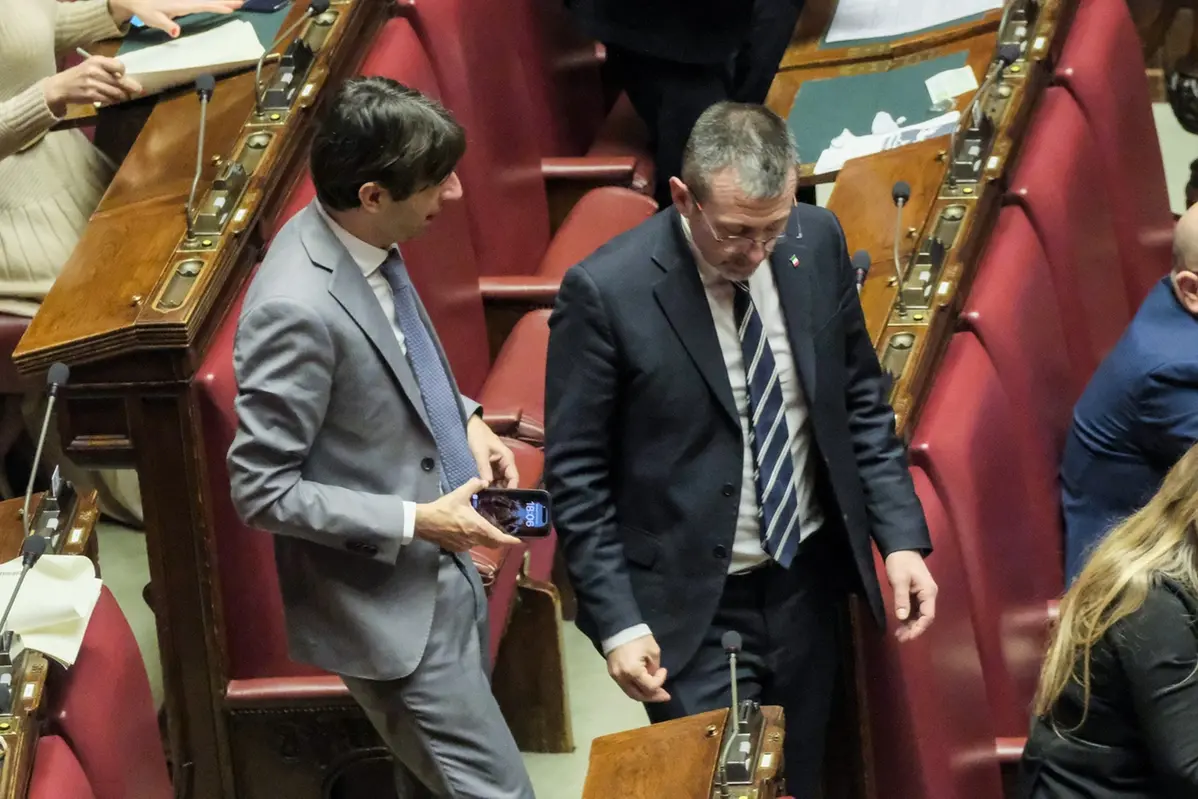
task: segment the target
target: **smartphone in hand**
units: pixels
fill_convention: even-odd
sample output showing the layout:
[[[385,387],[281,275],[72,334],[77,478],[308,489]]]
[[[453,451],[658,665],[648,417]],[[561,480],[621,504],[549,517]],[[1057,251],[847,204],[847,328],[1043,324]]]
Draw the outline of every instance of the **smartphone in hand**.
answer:
[[[542,538],[548,536],[552,525],[549,493],[539,489],[514,489],[492,488],[483,490],[472,497],[472,505],[479,513],[502,532],[520,538]]]

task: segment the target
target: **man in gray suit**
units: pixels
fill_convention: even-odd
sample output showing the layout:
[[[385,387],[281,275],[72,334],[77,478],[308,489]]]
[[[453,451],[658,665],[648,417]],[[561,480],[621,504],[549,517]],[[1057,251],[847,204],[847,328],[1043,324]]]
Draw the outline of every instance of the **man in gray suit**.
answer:
[[[471,495],[491,483],[513,487],[518,480],[512,453],[480,418],[478,404],[461,397],[432,327],[410,281],[396,244],[420,235],[445,202],[461,198],[461,187],[454,170],[465,148],[464,131],[440,104],[387,78],[357,78],[342,86],[312,143],[311,171],[318,198],[280,230],[246,296],[235,343],[238,430],[228,458],[233,500],[245,522],[273,533],[292,658],[338,673],[396,757],[400,796],[413,792],[410,775],[434,796],[480,799],[530,799],[533,795],[522,760],[489,688],[485,593],[467,549],[517,543],[485,521],[471,506]]]

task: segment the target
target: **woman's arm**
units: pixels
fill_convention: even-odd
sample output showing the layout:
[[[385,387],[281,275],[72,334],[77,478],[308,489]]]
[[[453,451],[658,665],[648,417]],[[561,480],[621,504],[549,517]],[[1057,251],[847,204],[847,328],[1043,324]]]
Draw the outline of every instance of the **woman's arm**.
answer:
[[[1168,588],[1153,588],[1140,610],[1117,625],[1113,631],[1120,659],[1129,682],[1132,701],[1163,795],[1171,797],[1192,797],[1198,794],[1198,688],[1198,643],[1187,606]]]
[[[58,1],[55,34],[55,47],[58,54],[102,40],[122,36],[128,29],[128,25],[118,26],[109,7],[108,0],[76,0],[72,2]]]
[[[53,114],[46,101],[44,91],[45,79],[35,84],[9,100],[0,103],[0,159],[6,158],[32,142],[57,122],[58,118]]]

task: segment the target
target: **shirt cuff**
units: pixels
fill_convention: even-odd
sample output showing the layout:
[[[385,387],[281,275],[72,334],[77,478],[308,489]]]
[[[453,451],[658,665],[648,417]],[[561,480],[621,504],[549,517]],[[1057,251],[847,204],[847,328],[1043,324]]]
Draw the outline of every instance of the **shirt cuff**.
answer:
[[[640,638],[653,635],[647,624],[642,623],[626,629],[606,639],[601,642],[601,648],[605,658],[611,651],[620,646]]]
[[[414,539],[414,532],[416,512],[416,503],[409,501],[403,501],[403,525],[401,547],[408,544]]]

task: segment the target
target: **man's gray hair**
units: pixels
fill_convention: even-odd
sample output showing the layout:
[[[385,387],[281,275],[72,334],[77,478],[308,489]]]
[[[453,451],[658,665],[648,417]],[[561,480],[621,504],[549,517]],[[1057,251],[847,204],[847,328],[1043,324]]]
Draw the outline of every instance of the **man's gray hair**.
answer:
[[[712,177],[727,169],[735,170],[738,186],[751,200],[779,198],[788,191],[791,171],[797,164],[797,145],[794,137],[785,121],[764,106],[723,101],[711,106],[700,116],[693,129],[684,150],[681,173],[682,180],[700,200],[708,198]]]

